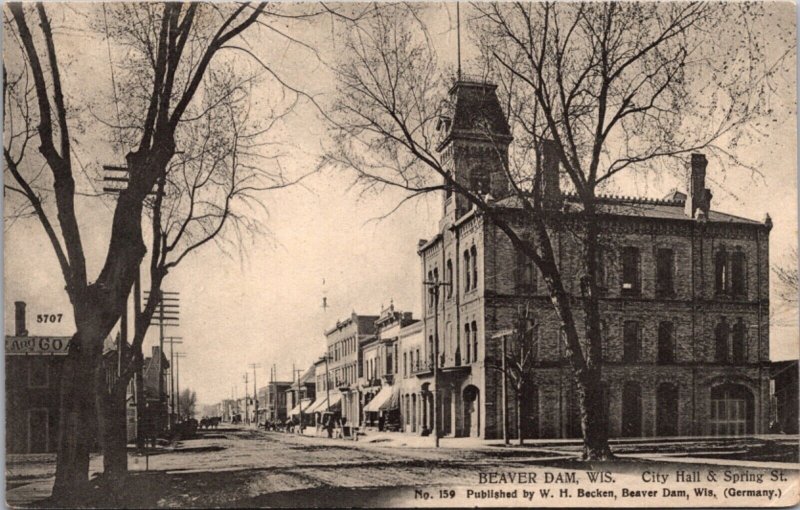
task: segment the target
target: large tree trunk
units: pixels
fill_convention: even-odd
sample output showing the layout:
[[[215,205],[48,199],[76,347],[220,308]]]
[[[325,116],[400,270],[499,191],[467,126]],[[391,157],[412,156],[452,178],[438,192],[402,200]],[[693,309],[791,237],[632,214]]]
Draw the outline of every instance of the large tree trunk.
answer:
[[[70,346],[62,371],[59,409],[58,443],[55,481],[52,497],[62,505],[81,498],[88,486],[89,456],[94,443],[96,416],[94,408],[93,382],[94,368],[97,361],[97,350],[91,348],[91,339],[86,335],[77,332],[71,339]]]
[[[144,418],[145,408],[143,372],[143,356],[141,347],[140,345],[138,351],[135,353],[137,366],[135,373],[134,385],[136,412],[136,448],[141,454],[146,447],[145,442],[144,428],[145,424]]]
[[[603,391],[600,381],[600,377],[598,373],[593,374],[587,371],[586,375],[578,380],[578,390],[579,404],[581,411],[581,426],[584,439],[583,460],[607,460],[612,459],[613,455],[608,445],[605,411],[603,404]]]
[[[581,410],[581,424],[584,437],[584,460],[605,460],[613,457],[608,444],[606,411],[603,402],[602,369],[603,355],[601,319],[600,319],[597,275],[598,271],[598,255],[599,233],[597,220],[591,202],[585,200],[584,222],[585,232],[584,237],[583,262],[585,274],[581,281],[581,289],[585,321],[585,333],[588,343],[585,356],[586,360],[586,368],[578,374],[579,403]]]
[[[96,393],[98,428],[102,449],[103,456],[104,476],[109,483],[114,483],[122,479],[127,472],[127,445],[126,422],[125,392],[119,389],[120,384],[115,384],[111,391],[106,387],[107,383],[101,367],[96,371],[101,374],[96,377],[97,384]]]

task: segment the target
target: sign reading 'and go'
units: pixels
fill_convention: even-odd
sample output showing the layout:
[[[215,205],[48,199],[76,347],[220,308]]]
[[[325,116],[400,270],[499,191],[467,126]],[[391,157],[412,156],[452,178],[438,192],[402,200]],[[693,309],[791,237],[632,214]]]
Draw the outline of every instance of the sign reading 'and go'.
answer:
[[[7,336],[5,340],[5,355],[47,354],[66,354],[70,338],[71,337],[22,337]]]

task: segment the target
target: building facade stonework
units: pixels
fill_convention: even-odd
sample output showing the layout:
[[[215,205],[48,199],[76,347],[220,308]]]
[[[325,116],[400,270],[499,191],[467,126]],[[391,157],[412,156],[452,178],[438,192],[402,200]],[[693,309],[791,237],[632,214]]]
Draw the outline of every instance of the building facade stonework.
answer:
[[[711,210],[711,192],[705,188],[706,158],[696,153],[687,164],[687,193],[673,192],[662,200],[599,196],[602,256],[600,262],[604,400],[609,436],[737,435],[766,432],[769,418],[769,261],[768,242],[771,220],[754,221]],[[523,434],[528,437],[580,437],[580,427],[575,388],[565,354],[560,324],[538,270],[514,248],[504,233],[457,194],[444,194],[444,210],[438,234],[418,246],[423,280],[436,280],[450,284],[441,288],[438,303],[423,283],[422,363],[414,372],[421,385],[438,387],[439,423],[442,436],[501,437],[502,429],[501,374],[494,367],[500,348],[494,333],[512,328],[524,308],[534,319],[537,364],[533,384],[522,399]],[[457,182],[483,197],[523,238],[534,240],[532,222],[511,194],[500,164],[495,166],[487,155],[490,148],[504,157],[511,139],[492,85],[458,81],[451,91],[452,119],[443,121],[442,158]],[[549,233],[568,293],[580,297],[581,247],[574,234],[579,201],[558,189],[558,161],[544,153],[547,201],[561,205]],[[510,387],[506,407],[512,435],[516,435],[516,396]],[[423,396],[425,409],[402,397],[401,410],[429,416],[431,401]],[[479,129],[493,128],[492,147],[478,135],[477,115],[468,116],[466,112],[483,112],[486,116]],[[439,379],[431,385],[435,339],[439,338]],[[583,331],[580,307],[574,307],[579,332]],[[406,415],[402,422],[415,431]]]

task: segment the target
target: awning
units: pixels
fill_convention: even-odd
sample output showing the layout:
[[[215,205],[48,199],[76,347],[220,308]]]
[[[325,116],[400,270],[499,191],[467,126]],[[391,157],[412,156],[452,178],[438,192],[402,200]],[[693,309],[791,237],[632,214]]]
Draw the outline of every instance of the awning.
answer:
[[[383,387],[378,393],[364,408],[364,412],[376,412],[394,409],[399,407],[399,385],[388,385]]]
[[[288,416],[292,416],[299,415],[302,407],[303,414],[306,414],[310,404],[312,403],[310,399],[303,399],[300,404],[296,406],[289,412]]]
[[[342,398],[341,394],[337,391],[332,394],[330,398],[332,403],[329,406],[327,403],[327,398],[323,398],[317,399],[308,412],[311,413],[321,412],[325,412],[329,409],[332,411],[338,410],[340,407],[341,398]]]

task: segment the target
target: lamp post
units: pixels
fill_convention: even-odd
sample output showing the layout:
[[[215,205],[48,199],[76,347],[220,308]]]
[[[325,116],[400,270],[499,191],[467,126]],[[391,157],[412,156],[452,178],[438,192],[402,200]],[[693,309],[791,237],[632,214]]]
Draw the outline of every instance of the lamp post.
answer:
[[[435,441],[435,447],[439,448],[439,442],[438,405],[438,375],[439,341],[438,314],[438,308],[440,288],[444,286],[451,286],[450,282],[441,282],[437,280],[423,281],[423,284],[429,287],[429,291],[434,301],[434,335],[433,348],[434,352],[433,365],[433,429]]]

